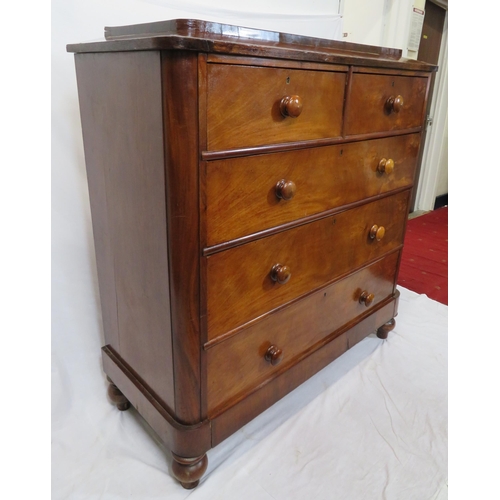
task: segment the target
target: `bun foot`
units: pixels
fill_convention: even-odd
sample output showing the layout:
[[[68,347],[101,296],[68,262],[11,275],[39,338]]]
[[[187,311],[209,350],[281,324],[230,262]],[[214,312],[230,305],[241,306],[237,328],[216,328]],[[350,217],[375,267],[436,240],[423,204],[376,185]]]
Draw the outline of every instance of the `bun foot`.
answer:
[[[387,339],[388,335],[389,332],[393,330],[396,324],[395,320],[394,318],[389,321],[380,327],[377,331],[377,337],[381,339]]]
[[[199,483],[199,481],[207,469],[208,461],[206,454],[205,455],[193,458],[184,458],[172,453],[173,458],[172,469],[173,474],[185,489],[194,489]]]
[[[108,378],[109,384],[107,392],[109,400],[121,411],[127,411],[130,407],[130,403],[123,394],[113,382]]]

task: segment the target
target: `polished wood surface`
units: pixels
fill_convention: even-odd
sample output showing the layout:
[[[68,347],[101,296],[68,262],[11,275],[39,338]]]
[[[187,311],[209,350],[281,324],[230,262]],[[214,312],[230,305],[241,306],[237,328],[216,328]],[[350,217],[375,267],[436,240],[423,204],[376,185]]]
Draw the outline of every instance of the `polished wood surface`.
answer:
[[[280,364],[283,359],[283,351],[279,348],[273,345],[271,345],[266,351],[265,355],[264,357],[266,361],[270,363],[274,366]]]
[[[399,113],[403,107],[404,105],[404,101],[403,96],[399,95],[395,97],[391,96],[389,97],[386,102],[385,107],[388,114],[393,113]]]
[[[199,350],[200,328],[200,310],[199,215],[199,180],[197,147],[198,143],[198,85],[197,81],[198,67],[198,56],[194,53],[177,51],[162,54],[162,77],[168,84],[163,87],[163,109],[164,117],[166,181],[164,187],[166,193],[169,255],[171,300],[173,340],[172,345],[174,362],[173,367],[175,379],[175,413],[178,420],[186,425],[198,422],[202,419],[200,395],[201,387],[201,359]]]
[[[158,104],[162,96],[160,54],[152,52],[142,54],[130,52],[115,54],[76,54],[76,67],[85,153],[102,309],[105,344],[112,346],[158,396],[165,406],[173,411],[175,406],[173,366],[165,363],[172,355],[168,250],[167,246],[165,184],[162,111]]]
[[[279,264],[275,264],[271,269],[270,278],[275,282],[279,284],[283,285],[287,283],[291,277],[291,271],[289,267],[285,265]]]
[[[282,116],[287,117],[297,118],[301,114],[303,106],[303,101],[301,97],[297,95],[291,96],[286,96],[281,99],[279,107]]]
[[[102,359],[104,371],[131,404],[141,415],[155,432],[168,449],[180,456],[189,457],[195,457],[202,456],[211,446],[211,426],[210,421],[205,419],[191,425],[184,425],[177,420],[170,410],[166,409],[156,394],[147,387],[137,375],[110,346],[103,346],[102,351]]]
[[[370,230],[369,234],[370,238],[377,241],[381,241],[384,238],[385,234],[385,227],[383,226],[373,225]]]
[[[199,457],[184,458],[172,453],[173,460],[172,463],[172,471],[174,475],[185,489],[194,489],[199,483],[200,478],[202,477],[206,470],[208,465],[208,460],[206,454]]]
[[[346,135],[352,135],[382,131],[390,131],[415,127],[421,125],[423,120],[424,106],[428,82],[428,78],[370,74],[353,73],[350,92],[346,115],[345,131]],[[396,96],[401,97],[396,103]],[[393,103],[388,106],[388,101]]]
[[[395,296],[379,309],[373,310],[372,314],[355,323],[350,323],[337,332],[335,336],[319,348],[305,354],[299,362],[288,369],[276,372],[274,377],[261,384],[245,397],[222,409],[220,413],[212,418],[212,443],[214,447],[273,404],[355,345],[370,333],[376,331],[379,325],[386,323],[396,314],[399,292],[396,291]]]
[[[377,329],[377,337],[381,339],[387,339],[388,337],[388,333],[394,329],[396,325],[395,319],[391,317],[391,320],[390,320],[383,325]]]
[[[394,160],[390,158],[389,159],[383,158],[382,158],[379,163],[377,169],[380,172],[389,175],[393,173],[395,165]]]
[[[103,369],[111,381],[107,395],[122,411],[133,405],[173,455],[172,473],[186,489],[195,488],[207,468],[207,451],[372,332],[384,339],[394,327],[399,295],[395,287],[417,157],[419,153],[429,80],[435,66],[402,59],[400,50],[364,46],[192,20],[172,21],[106,29],[106,40],[67,46],[76,53],[77,73],[106,346],[102,350]]]
[[[280,179],[275,187],[275,192],[277,197],[286,201],[291,200],[295,196],[296,190],[296,184],[291,180]]]
[[[367,307],[371,306],[374,302],[375,298],[375,295],[365,290],[363,290],[360,295],[359,298],[359,302]]]
[[[106,40],[66,45],[69,52],[98,52],[162,50],[185,50],[256,57],[286,59],[327,63],[355,64],[359,66],[366,65],[372,67],[426,70],[438,68],[400,57],[403,51],[398,49],[351,43],[255,29],[250,28],[189,19],[178,19],[137,25],[104,28]]]
[[[107,40],[131,38],[148,35],[173,35],[183,37],[193,37],[205,39],[214,39],[228,37],[234,40],[241,40],[248,44],[252,42],[270,42],[274,45],[290,46],[294,45],[311,50],[318,49],[325,49],[357,52],[373,58],[379,57],[396,60],[400,58],[402,50],[368,45],[363,45],[277,32],[252,28],[218,23],[209,21],[189,19],[176,19],[172,20],[115,27],[105,27],[104,35]]]
[[[367,313],[367,306],[359,302],[363,290],[369,289],[374,296],[371,302],[372,308],[391,297],[394,291],[396,267],[400,252],[393,252],[386,257],[363,269],[298,301],[243,330],[238,334],[207,349],[207,368],[209,416],[218,413],[220,407],[230,399],[247,392],[274,375],[276,370],[293,365],[307,351],[348,322]],[[272,346],[278,346],[283,352],[283,358],[280,364],[275,366],[266,361],[266,352]],[[227,377],[228,373],[238,373],[238,377]]]
[[[419,134],[409,134],[400,136],[290,152],[206,162],[206,212],[207,246],[213,245],[311,215],[412,185],[416,159],[419,147]],[[295,184],[295,190],[290,189],[291,198],[286,200],[277,194],[276,185],[282,182]],[[394,167],[391,173],[379,171],[380,160],[388,157],[393,159]]]
[[[272,143],[340,136],[341,132],[346,74],[341,72],[323,71],[310,71],[261,67],[250,67],[225,64],[209,64],[207,80],[207,150],[216,150],[263,145]],[[281,103],[284,98],[299,95],[286,106],[292,114],[284,116],[281,110]]]
[[[345,273],[356,269],[399,247],[403,242],[404,222],[406,218],[409,190],[398,194],[286,231],[207,257],[207,321],[208,339],[213,339],[250,321],[310,291],[322,286]],[[286,284],[280,284],[272,280],[271,269],[276,263],[288,266],[292,275]],[[370,231],[374,222],[385,228],[385,237],[379,241],[370,237]]]

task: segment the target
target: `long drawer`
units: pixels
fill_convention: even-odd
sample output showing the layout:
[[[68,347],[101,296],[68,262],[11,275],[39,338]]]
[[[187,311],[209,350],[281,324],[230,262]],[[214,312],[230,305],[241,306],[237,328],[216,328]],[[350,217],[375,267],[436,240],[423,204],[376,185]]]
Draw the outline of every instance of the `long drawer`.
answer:
[[[402,244],[410,191],[406,190],[397,194],[264,238],[206,257],[207,289],[207,336],[209,340],[219,336],[286,303],[362,266],[366,263],[379,258]]]
[[[300,356],[347,323],[363,315],[393,294],[395,285],[397,263],[400,252],[394,252],[389,255],[367,267],[333,284],[321,289],[288,307],[268,316],[256,324],[242,331],[235,336],[208,349],[207,356],[207,374],[208,380],[207,397],[209,416],[217,412],[221,405],[235,397],[251,390],[273,375],[277,371],[295,363]],[[370,295],[371,300],[368,304],[360,299],[363,293]]]
[[[224,150],[287,142],[336,137],[341,135],[346,72],[306,70],[229,65],[225,64],[209,64],[207,72],[207,150]]]
[[[428,80],[422,77],[414,77],[353,73],[352,78],[350,95],[347,109],[345,123],[345,136],[407,129],[421,126],[423,121],[425,100]]]
[[[206,211],[207,245],[213,245],[363,199],[411,185],[413,180],[419,146],[420,133],[367,141],[287,152],[206,162]]]

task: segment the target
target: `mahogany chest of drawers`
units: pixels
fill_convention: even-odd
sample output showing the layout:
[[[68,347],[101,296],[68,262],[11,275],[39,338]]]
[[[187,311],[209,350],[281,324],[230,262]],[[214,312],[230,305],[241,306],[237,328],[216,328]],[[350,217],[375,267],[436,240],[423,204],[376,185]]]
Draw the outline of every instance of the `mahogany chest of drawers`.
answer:
[[[207,466],[206,452],[373,331],[383,339],[394,326],[398,299],[396,284],[410,199],[420,147],[430,79],[435,67],[401,58],[401,51],[188,20],[172,21],[106,29],[104,41],[67,46],[75,56],[104,330],[103,366],[110,382],[108,396],[122,411],[133,405],[173,453],[173,472],[186,489],[196,487]]]

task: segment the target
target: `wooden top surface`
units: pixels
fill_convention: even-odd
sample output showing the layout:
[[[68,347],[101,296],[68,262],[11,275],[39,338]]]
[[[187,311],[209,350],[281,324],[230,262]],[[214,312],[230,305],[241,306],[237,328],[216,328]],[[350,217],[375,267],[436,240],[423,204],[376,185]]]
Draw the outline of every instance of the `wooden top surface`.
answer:
[[[330,63],[363,65],[429,71],[434,71],[436,67],[419,61],[401,58],[402,51],[398,49],[379,47],[277,32],[191,19],[176,19],[165,21],[117,27],[105,27],[104,40],[67,45],[67,51],[76,53],[89,52],[102,52],[148,50],[190,50],[208,53],[233,54]]]

